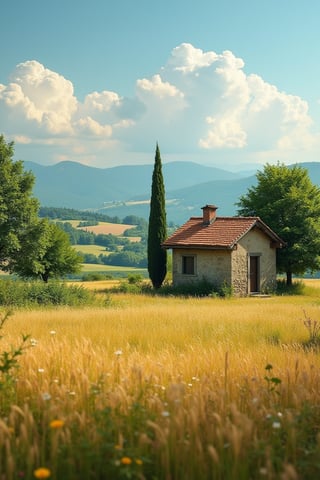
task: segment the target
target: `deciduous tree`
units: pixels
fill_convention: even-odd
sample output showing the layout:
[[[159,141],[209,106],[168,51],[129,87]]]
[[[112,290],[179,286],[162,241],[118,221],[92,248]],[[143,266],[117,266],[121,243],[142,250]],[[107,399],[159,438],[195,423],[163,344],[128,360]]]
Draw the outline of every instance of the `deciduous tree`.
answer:
[[[36,223],[32,224],[26,231],[24,240],[20,249],[11,263],[11,270],[20,276],[26,278],[41,278],[45,283],[51,278],[58,278],[71,273],[77,273],[80,269],[82,258],[74,249],[70,244],[69,236],[55,224],[50,222],[46,219],[41,219]]]
[[[32,196],[32,191],[34,183],[34,178],[31,172],[24,171],[23,161],[13,161],[14,149],[14,142],[6,143],[3,135],[0,135],[0,267],[4,270],[9,270],[12,257],[14,257],[21,247],[21,240],[30,224],[37,220],[37,215],[39,206],[37,199]]]
[[[267,164],[262,171],[257,172],[257,185],[248,189],[247,193],[240,197],[238,214],[246,216],[258,216],[286,242],[287,246],[277,251],[277,272],[286,274],[288,286],[292,283],[292,274],[302,275],[308,270],[315,271],[320,268],[320,189],[311,182],[307,170],[298,166],[289,167],[279,163],[275,165]]]
[[[73,273],[78,270],[81,259],[70,244],[68,235],[52,223],[45,219],[40,220],[38,216],[39,208],[39,203],[32,193],[34,182],[33,174],[24,170],[23,161],[13,161],[14,149],[14,142],[6,143],[4,136],[0,134],[0,268],[6,271],[16,273],[23,277],[41,277],[45,282],[51,277],[63,276],[68,273]]]

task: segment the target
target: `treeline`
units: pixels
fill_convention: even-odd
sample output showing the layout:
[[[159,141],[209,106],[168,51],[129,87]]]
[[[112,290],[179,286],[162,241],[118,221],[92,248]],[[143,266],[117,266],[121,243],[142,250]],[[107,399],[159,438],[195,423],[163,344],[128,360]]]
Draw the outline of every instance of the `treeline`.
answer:
[[[48,218],[52,220],[60,219],[61,220],[76,220],[89,222],[90,221],[98,222],[100,221],[119,224],[123,223],[119,217],[111,217],[107,215],[90,211],[81,211],[74,209],[67,208],[45,207],[40,207],[39,212],[39,216],[42,218]]]
[[[107,255],[101,254],[97,256],[93,254],[80,252],[83,258],[85,263],[105,265],[143,268],[147,268],[147,250],[146,241],[140,242],[129,243],[123,246],[123,248],[119,251],[114,252]]]
[[[133,215],[128,215],[121,220],[118,216],[112,217],[100,213],[89,211],[80,211],[75,209],[52,207],[39,207],[39,218],[47,218],[51,220],[60,220],[64,221],[71,220],[79,220],[79,227],[96,225],[100,222],[105,222],[118,224],[135,225],[138,231],[147,230],[148,222],[143,218]],[[136,234],[132,235],[128,232],[127,236],[138,236]]]

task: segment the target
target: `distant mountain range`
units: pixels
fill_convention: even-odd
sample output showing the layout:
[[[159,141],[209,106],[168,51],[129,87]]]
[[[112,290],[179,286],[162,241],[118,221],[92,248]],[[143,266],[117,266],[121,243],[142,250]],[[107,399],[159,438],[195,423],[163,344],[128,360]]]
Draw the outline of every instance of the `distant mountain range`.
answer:
[[[32,171],[35,177],[34,195],[39,199],[41,206],[73,208],[79,210],[91,210],[122,218],[128,215],[135,215],[148,219],[153,165],[122,166],[102,169],[83,165],[76,162],[66,161],[50,166],[44,166],[31,162],[24,162],[25,169]],[[218,215],[235,215],[237,210],[235,204],[241,195],[245,194],[250,187],[256,184],[255,172],[243,174],[230,172],[219,168],[205,166],[191,162],[170,162],[162,165],[166,194],[166,202],[167,220],[177,225],[184,223],[190,216],[197,216],[202,214],[201,207],[207,204],[214,204],[218,206]],[[308,170],[312,182],[320,186],[320,162],[298,164]]]

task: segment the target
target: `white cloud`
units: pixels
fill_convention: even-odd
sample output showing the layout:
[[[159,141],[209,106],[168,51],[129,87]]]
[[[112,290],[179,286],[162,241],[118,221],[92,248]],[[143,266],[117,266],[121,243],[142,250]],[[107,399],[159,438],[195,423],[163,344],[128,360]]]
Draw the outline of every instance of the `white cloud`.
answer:
[[[214,148],[241,148],[245,146],[247,138],[246,133],[241,127],[240,122],[235,118],[230,115],[219,118],[208,117],[207,122],[211,127],[207,135],[206,139],[200,139],[199,146],[207,149]]]
[[[169,154],[193,155],[194,161],[206,154],[223,159],[227,155],[261,159],[286,159],[292,163],[295,152],[312,152],[319,148],[319,136],[313,132],[314,126],[309,113],[307,102],[299,97],[282,92],[256,74],[246,74],[244,61],[227,50],[219,54],[213,51],[206,52],[187,43],[183,43],[172,50],[167,63],[149,78],[136,79],[136,97],[128,99],[113,91],[89,92],[81,103],[75,96],[72,82],[34,60],[19,64],[14,70],[7,85],[0,85],[0,122],[6,129],[3,133],[26,147],[31,144],[47,146],[48,158],[52,160],[67,158],[104,167],[110,162],[130,163],[130,157],[136,161],[142,151],[151,153],[157,140]]]
[[[78,128],[79,133],[87,135],[94,135],[99,136],[110,137],[112,134],[112,129],[110,125],[102,125],[95,120],[88,116],[89,117],[82,118],[75,124]]]
[[[171,56],[168,62],[168,67],[176,71],[180,71],[184,73],[188,73],[203,67],[207,67],[217,60],[218,55],[214,52],[209,52],[205,53],[200,49],[195,48],[190,44],[184,43],[178,46],[172,50]]]
[[[20,125],[32,121],[42,130],[51,134],[71,133],[71,118],[77,107],[77,101],[73,94],[73,88],[72,83],[60,75],[47,69],[37,61],[28,61],[17,66],[11,76],[10,81],[7,87],[2,86],[0,94],[0,100],[10,112],[11,120],[14,126],[15,119]]]

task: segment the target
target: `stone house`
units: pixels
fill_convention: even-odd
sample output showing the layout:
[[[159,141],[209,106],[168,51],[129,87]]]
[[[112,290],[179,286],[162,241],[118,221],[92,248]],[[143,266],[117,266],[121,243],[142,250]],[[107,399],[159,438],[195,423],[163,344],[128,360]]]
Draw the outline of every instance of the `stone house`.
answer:
[[[258,217],[220,217],[216,215],[217,206],[207,205],[202,208],[204,214],[199,217],[192,217],[162,244],[163,248],[172,249],[172,274],[174,286],[199,282],[204,279],[213,284],[218,288],[224,285],[231,287],[235,295],[244,296],[255,293],[265,293],[273,290],[276,284],[276,249],[284,247],[285,243]]]

